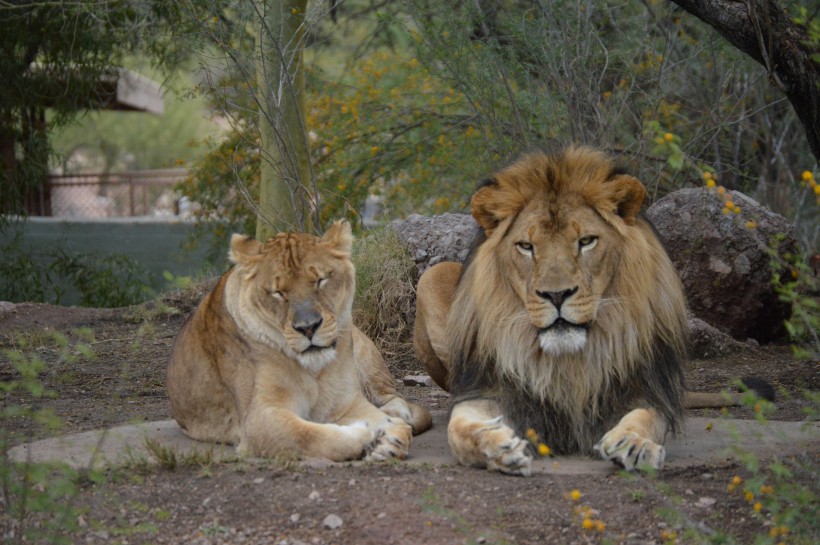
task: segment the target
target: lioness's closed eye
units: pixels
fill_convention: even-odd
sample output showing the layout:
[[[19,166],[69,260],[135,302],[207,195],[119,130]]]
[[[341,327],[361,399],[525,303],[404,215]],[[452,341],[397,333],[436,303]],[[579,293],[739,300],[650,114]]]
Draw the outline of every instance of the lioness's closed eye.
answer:
[[[229,255],[234,267],[225,274],[181,328],[169,362],[167,385],[174,417],[187,435],[198,440],[237,444],[239,453],[250,456],[290,455],[328,458],[333,460],[405,458],[413,431],[420,433],[432,425],[429,411],[398,396],[386,365],[371,341],[352,324],[351,315],[355,275],[350,256],[353,240],[348,222],[335,222],[322,238],[300,233],[280,233],[263,243],[241,235],[232,236]]]

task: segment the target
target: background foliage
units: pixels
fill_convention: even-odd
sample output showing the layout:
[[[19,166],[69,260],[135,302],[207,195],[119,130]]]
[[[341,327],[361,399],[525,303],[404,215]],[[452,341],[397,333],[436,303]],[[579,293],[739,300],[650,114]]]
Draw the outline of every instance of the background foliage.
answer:
[[[798,122],[787,100],[767,80],[766,71],[729,45],[710,28],[664,1],[614,4],[593,0],[564,0],[553,2],[476,2],[441,5],[418,1],[373,8],[369,2],[349,2],[339,5],[335,23],[321,5],[311,19],[307,118],[324,223],[343,215],[358,222],[368,195],[382,197],[388,219],[410,214],[465,210],[474,184],[525,149],[580,143],[602,146],[617,155],[644,181],[653,199],[680,187],[703,184],[702,173],[708,170],[725,187],[743,191],[797,222],[804,244],[812,250],[817,244],[817,210],[815,195],[800,186],[800,174],[815,163]],[[201,162],[182,190],[203,205],[200,218],[221,218],[217,228],[247,228],[253,215],[252,207],[235,201],[236,195],[256,196],[258,180],[258,136],[251,109],[236,108],[233,132]],[[217,108],[237,103],[237,90],[254,85],[228,74],[216,87],[232,91],[212,95]],[[817,16],[803,12],[803,18],[813,25]]]

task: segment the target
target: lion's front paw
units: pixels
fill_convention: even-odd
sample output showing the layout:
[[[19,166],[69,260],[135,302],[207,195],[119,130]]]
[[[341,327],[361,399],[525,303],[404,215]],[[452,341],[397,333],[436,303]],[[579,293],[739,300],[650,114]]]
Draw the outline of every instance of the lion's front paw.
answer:
[[[665,450],[663,446],[641,436],[634,432],[619,430],[615,428],[607,433],[594,447],[595,451],[604,459],[612,461],[630,472],[635,469],[650,468],[658,470],[662,468],[665,458]]]
[[[412,436],[412,429],[407,423],[402,420],[397,418],[389,417],[384,427],[379,430],[375,439],[371,444],[366,455],[365,460],[370,461],[385,461],[393,459],[405,459],[408,453]]]
[[[472,431],[472,436],[470,442],[472,448],[477,448],[481,458],[473,461],[485,466],[490,470],[499,471],[506,474],[527,476],[531,475],[531,467],[532,457],[526,452],[527,442],[518,437],[513,429],[503,424],[501,416],[491,420],[485,421],[483,425]],[[455,447],[454,452],[462,451],[451,442],[451,446]],[[475,457],[468,455],[464,461]]]

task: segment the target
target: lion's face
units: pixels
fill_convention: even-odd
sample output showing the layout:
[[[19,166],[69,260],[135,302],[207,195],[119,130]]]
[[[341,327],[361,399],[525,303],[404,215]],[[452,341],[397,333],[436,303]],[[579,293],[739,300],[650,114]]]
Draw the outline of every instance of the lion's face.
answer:
[[[612,165],[590,150],[578,150],[567,162],[555,163],[542,156],[534,156],[525,162],[526,169],[517,164],[499,173],[474,195],[473,214],[485,230],[489,244],[487,248],[510,288],[520,300],[520,308],[525,311],[534,330],[533,338],[545,353],[556,355],[575,353],[585,348],[591,328],[595,327],[599,310],[607,301],[606,293],[619,267],[624,229],[633,224],[644,195],[643,187],[637,180],[613,170]]]
[[[506,236],[497,249],[509,260],[511,285],[524,306],[532,324],[536,328],[542,350],[556,355],[580,350],[585,346],[588,330],[593,325],[604,294],[618,266],[618,234],[591,209],[578,202],[551,212],[549,205],[536,200],[525,207]]]
[[[239,302],[238,311],[232,313],[243,328],[267,344],[275,346],[307,368],[316,371],[334,359],[337,342],[342,331],[349,328],[352,301],[354,290],[354,269],[350,259],[352,240],[349,224],[337,221],[322,238],[305,234],[281,233],[262,243],[240,235],[234,235],[231,242],[231,258],[236,264],[234,275],[238,281]]]

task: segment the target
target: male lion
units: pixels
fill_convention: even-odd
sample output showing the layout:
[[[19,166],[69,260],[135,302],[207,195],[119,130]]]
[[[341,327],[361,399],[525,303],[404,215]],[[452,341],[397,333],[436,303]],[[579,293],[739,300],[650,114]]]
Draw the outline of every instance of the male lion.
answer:
[[[650,225],[638,215],[646,193],[640,181],[619,171],[605,154],[588,148],[571,148],[559,154],[532,153],[494,175],[472,196],[472,214],[483,230],[465,264],[442,263],[425,272],[418,284],[414,343],[419,356],[436,382],[454,395],[447,436],[458,462],[513,474],[529,475],[531,460],[524,437],[528,429],[534,429],[556,453],[596,452],[630,470],[640,465],[659,469],[665,460],[664,439],[667,432],[678,430],[682,415],[683,376],[682,363],[689,347],[685,299],[677,273]]]
[[[432,425],[429,411],[398,396],[386,365],[371,341],[351,323],[351,309],[354,291],[354,267],[350,259],[353,238],[348,222],[335,222],[323,237],[283,232],[262,243],[238,234],[231,238],[230,259],[236,265],[223,276],[182,327],[173,349],[167,372],[167,386],[174,417],[187,435],[198,440],[237,444],[240,455],[270,457],[289,455],[326,458],[337,461],[355,459],[382,460],[406,457],[411,439],[411,430],[420,433]]]

